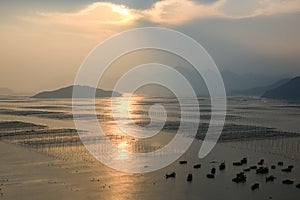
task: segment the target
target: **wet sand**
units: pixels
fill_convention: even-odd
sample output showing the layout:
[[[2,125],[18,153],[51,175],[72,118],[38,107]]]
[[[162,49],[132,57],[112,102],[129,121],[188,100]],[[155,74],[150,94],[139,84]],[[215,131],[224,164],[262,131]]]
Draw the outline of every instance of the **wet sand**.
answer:
[[[66,100],[42,101],[28,99],[15,101],[8,100],[0,102],[0,108],[5,109],[5,113],[0,114],[0,121],[4,121],[0,138],[0,199],[17,200],[22,199],[66,199],[133,200],[173,199],[178,200],[201,200],[228,199],[232,200],[271,199],[300,199],[300,190],[294,186],[300,183],[300,137],[293,137],[300,132],[298,122],[300,111],[289,105],[278,108],[283,103],[266,103],[257,100],[243,101],[235,100],[229,104],[229,110],[232,116],[239,116],[228,118],[221,139],[211,153],[205,158],[200,160],[197,156],[202,140],[195,140],[189,151],[184,154],[180,160],[186,160],[187,164],[181,165],[178,161],[163,169],[147,174],[127,174],[108,168],[90,156],[79,140],[74,128],[74,123],[70,116],[71,102]],[[264,165],[270,168],[269,175],[257,175],[254,170],[245,173],[247,177],[247,182],[237,184],[232,181],[236,174],[244,169],[256,164],[261,159],[265,159]],[[166,133],[153,143],[140,142],[145,149],[136,148],[132,151],[152,151],[152,144],[154,149],[165,143],[165,139],[179,123],[177,117],[169,119],[171,123]],[[119,137],[118,131],[113,128],[110,117],[105,118],[104,128],[109,129],[112,133],[108,132],[110,137],[115,137],[118,144],[125,142],[134,148],[140,146],[134,145],[140,141]],[[148,121],[142,113],[146,111],[138,105],[150,105],[151,102],[137,101],[137,105],[132,109],[139,125]],[[99,103],[99,113],[110,116],[106,105],[111,102],[102,100]],[[248,163],[242,166],[232,166],[233,162],[239,161],[244,157],[248,157]],[[214,166],[217,170],[214,179],[208,179],[206,176]],[[265,183],[265,177],[272,175],[278,178],[273,182]],[[289,165],[295,166],[291,173],[282,172],[281,170]],[[176,171],[176,179],[166,179],[165,175]],[[278,166],[273,170],[270,166],[279,161],[283,161],[285,166]],[[291,185],[281,184],[284,179],[290,179],[296,182]],[[218,167],[225,160],[226,166],[225,171],[219,171]],[[260,189],[252,191],[251,186],[255,183],[260,183]],[[190,172],[194,177],[190,183],[185,180]],[[200,169],[194,169],[193,166],[198,163],[202,164]],[[172,109],[174,116],[178,115],[176,109]],[[126,163],[126,167],[130,167],[131,163]],[[170,108],[177,107],[170,103]],[[7,121],[21,121],[12,123]],[[206,103],[201,107],[206,108]],[[199,135],[198,139],[203,138]]]
[[[199,146],[198,142],[192,146],[191,150],[185,154],[182,159],[187,160],[187,165],[181,165],[177,162],[165,168],[158,171],[146,174],[128,174],[119,172],[111,169],[101,164],[97,161],[91,162],[57,159],[29,148],[22,147],[17,145],[0,142],[0,154],[1,158],[0,165],[0,185],[2,195],[0,199],[106,199],[167,199],[233,199],[298,199],[300,194],[300,190],[294,186],[300,182],[299,160],[290,159],[279,156],[252,152],[231,147],[225,144],[218,144],[214,150],[203,160],[198,160],[196,152]],[[231,179],[239,172],[251,165],[255,164],[262,158],[266,159],[265,165],[268,166],[275,163],[279,160],[284,162],[284,165],[293,164],[295,168],[292,173],[285,173],[280,171],[281,167],[269,172],[278,178],[274,183],[265,183],[265,175],[257,175],[253,172],[246,173],[248,178],[246,183],[238,184],[232,182]],[[248,165],[238,167],[232,166],[232,162],[240,159],[246,155],[248,158]],[[209,173],[212,167],[216,167],[217,171],[215,179],[207,179],[205,174]],[[165,179],[164,174],[175,171],[177,175],[175,179]],[[223,159],[226,163],[226,170],[221,173],[218,169],[219,164]],[[281,181],[288,178],[294,180],[296,184],[290,185],[283,185]],[[260,183],[260,189],[256,191],[251,191],[251,185],[256,182]],[[187,182],[186,178],[188,173],[193,173],[193,182]],[[200,169],[193,169],[193,165],[200,162],[202,165]]]
[[[2,199],[77,199],[75,198],[84,199],[85,195],[81,192],[76,192],[79,186],[76,183],[84,185],[79,176],[73,176],[71,172],[67,168],[70,164],[65,163],[29,149],[11,144],[0,142],[0,152],[1,158],[0,171],[1,193],[3,193]]]

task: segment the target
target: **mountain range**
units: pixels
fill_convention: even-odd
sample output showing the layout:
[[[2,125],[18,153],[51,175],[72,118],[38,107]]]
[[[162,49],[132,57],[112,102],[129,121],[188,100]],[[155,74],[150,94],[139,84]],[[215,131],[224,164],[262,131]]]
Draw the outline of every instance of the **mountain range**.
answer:
[[[293,100],[300,100],[300,76],[291,79],[289,78],[283,78],[261,75],[250,74],[240,75],[230,71],[223,71],[221,73],[227,93],[227,96],[252,96],[272,99]],[[72,98],[73,91],[74,87],[82,93],[77,98],[85,98],[87,97],[92,98],[95,97],[88,94],[95,94],[96,98],[116,96],[117,97],[123,95],[121,93],[112,91],[107,91],[102,89],[85,86],[70,86],[51,91],[43,91],[31,97],[34,98]],[[194,73],[188,73],[187,76],[193,87],[199,96],[208,96],[208,92],[205,84],[200,75],[200,82],[199,80],[199,76]],[[161,91],[154,87],[155,93],[151,92],[151,88],[146,90],[145,91],[141,90],[142,93],[157,94],[157,96],[165,96],[166,90],[161,90]],[[9,89],[5,88],[0,88],[0,94],[5,95],[13,92]]]
[[[229,95],[249,96],[254,96],[259,97],[263,95],[264,93],[268,91],[276,88],[288,82],[291,79],[282,79],[278,81],[277,81],[274,83],[264,86],[256,87],[248,89],[241,90],[237,90],[229,91],[228,94]]]
[[[296,77],[291,79],[285,83],[273,89],[267,91],[261,96],[264,98],[272,99],[287,100],[294,100],[299,101],[300,99],[300,76]]]
[[[283,77],[274,76],[270,76],[258,74],[237,74],[231,71],[226,70],[228,71],[222,71],[221,73],[224,83],[227,93],[231,93],[235,91],[244,91],[249,90],[255,88],[267,86],[271,85],[283,79]]]

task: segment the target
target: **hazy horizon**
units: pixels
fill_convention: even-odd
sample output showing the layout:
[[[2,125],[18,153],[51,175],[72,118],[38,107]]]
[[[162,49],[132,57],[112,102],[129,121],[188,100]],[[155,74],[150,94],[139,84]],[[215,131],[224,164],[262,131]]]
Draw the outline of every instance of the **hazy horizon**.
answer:
[[[244,74],[237,74],[231,71],[227,70],[225,71],[221,71],[221,73],[223,77],[223,81],[229,85],[228,88],[231,91],[237,90],[241,90],[241,91],[258,87],[262,87],[270,85],[284,79],[290,79],[294,78],[299,75],[294,76],[284,75],[286,74],[278,75],[271,75],[271,76],[259,74],[252,74],[248,73]],[[48,91],[52,91],[74,85],[73,79],[72,81],[71,79],[69,83],[61,84],[60,86],[58,82],[54,85],[44,86],[46,87],[34,90],[29,89],[27,90],[21,90],[18,88],[2,87],[1,85],[0,90],[0,95],[10,94],[13,95],[20,95],[31,96],[36,94],[40,92]],[[229,77],[233,75],[237,78],[243,79],[244,77],[249,76],[249,78],[242,83],[247,84],[247,80],[252,79],[254,80],[252,81],[260,81],[254,85],[250,83],[248,84],[254,86],[241,86],[241,89],[236,89],[231,87],[236,83],[237,79],[233,79],[228,82],[229,81]],[[112,86],[110,85],[114,83],[112,80],[112,82],[108,82],[107,81],[105,85],[98,85],[98,88],[106,90],[112,90]],[[190,77],[194,83],[194,84],[198,83],[194,81],[199,81],[200,85],[200,90],[203,90],[202,80],[198,80],[194,77]],[[118,76],[113,77],[113,79],[119,78],[118,77]],[[119,91],[125,93],[127,92],[125,91]]]

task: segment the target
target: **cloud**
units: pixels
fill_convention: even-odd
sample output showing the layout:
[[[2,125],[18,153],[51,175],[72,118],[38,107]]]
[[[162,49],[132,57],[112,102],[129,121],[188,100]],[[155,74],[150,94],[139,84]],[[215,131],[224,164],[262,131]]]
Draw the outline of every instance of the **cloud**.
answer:
[[[221,0],[210,4],[201,4],[194,1],[186,0],[163,0],[165,1],[160,1],[154,4],[152,8],[144,11],[144,17],[149,20],[156,23],[169,24],[180,24],[197,18],[218,17],[222,17],[222,13],[219,11],[225,0]]]
[[[202,2],[204,1],[178,0],[163,0],[155,3],[152,8],[144,11],[143,13],[145,17],[149,20],[153,22],[164,24],[181,24],[194,19],[213,18],[220,18],[239,19],[246,18],[255,17],[263,15],[272,15],[288,13],[300,12],[300,0],[232,0],[226,0],[210,1]]]
[[[11,85],[19,90],[32,89],[38,90],[49,87],[57,87],[62,84],[71,84],[78,68],[85,57],[95,45],[116,33],[136,27],[151,26],[159,25],[172,28],[182,32],[194,38],[206,48],[221,69],[236,70],[240,73],[282,73],[299,74],[299,33],[300,0],[193,0],[163,0],[159,1],[151,0],[153,6],[132,7],[124,1],[125,6],[115,3],[102,2],[92,3],[75,10],[73,4],[68,7],[69,11],[47,11],[28,14],[19,14],[18,20],[2,18],[0,25],[0,41],[3,47],[1,51],[1,65],[0,84]],[[116,3],[122,0],[115,0]]]
[[[225,0],[220,10],[224,15],[225,16],[231,18],[239,18],[237,19],[244,18],[255,17],[265,15],[273,15],[289,13],[295,13],[300,11],[300,0],[246,0],[242,1],[238,0]]]
[[[133,9],[124,6],[106,2],[97,2],[89,5],[80,10],[72,12],[37,12],[36,15],[30,16],[23,16],[18,18],[21,20],[44,30],[65,34],[80,35],[88,37],[99,37],[99,34],[103,35],[110,35],[134,24],[141,16]]]
[[[238,0],[199,0],[195,1],[189,0],[162,0],[160,1],[151,1],[154,2],[151,8],[143,9],[136,9],[120,5],[115,3],[103,2],[99,2],[93,3],[79,10],[71,12],[39,12],[35,15],[31,16],[19,17],[24,21],[29,22],[43,26],[47,25],[60,30],[62,32],[78,32],[83,34],[96,35],[102,32],[115,30],[119,31],[127,27],[132,27],[142,21],[147,21],[151,23],[167,25],[178,25],[195,19],[216,18],[243,19],[242,18],[256,17],[263,15],[273,15],[277,14],[299,12],[300,10],[300,0],[246,0],[242,1]]]

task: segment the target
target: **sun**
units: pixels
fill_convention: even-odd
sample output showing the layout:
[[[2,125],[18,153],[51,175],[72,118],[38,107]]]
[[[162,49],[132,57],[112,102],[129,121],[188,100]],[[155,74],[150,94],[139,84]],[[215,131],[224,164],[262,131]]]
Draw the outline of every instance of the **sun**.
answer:
[[[120,22],[124,23],[128,23],[134,21],[135,19],[139,17],[139,15],[138,15],[127,7],[123,5],[113,5],[115,4],[111,5],[111,7],[112,11],[119,15],[120,19]]]
[[[126,7],[122,5],[113,5],[112,7],[113,11],[117,13],[126,17],[132,16],[131,15],[128,10],[127,8],[126,10]]]
[[[129,8],[123,5],[111,4],[110,5],[111,11],[118,15],[119,19],[118,23],[129,23],[135,21],[136,19],[141,17],[136,11]]]

